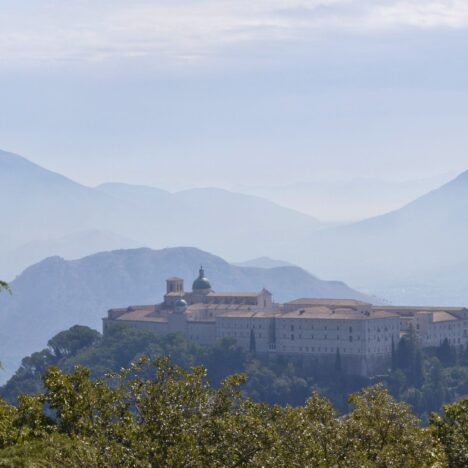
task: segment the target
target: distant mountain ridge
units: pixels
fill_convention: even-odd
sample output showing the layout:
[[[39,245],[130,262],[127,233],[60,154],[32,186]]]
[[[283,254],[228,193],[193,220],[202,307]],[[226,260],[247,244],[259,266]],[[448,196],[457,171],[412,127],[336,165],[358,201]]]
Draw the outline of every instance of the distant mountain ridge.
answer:
[[[253,259],[242,262],[236,262],[232,264],[234,265],[242,267],[265,268],[272,268],[281,267],[294,266],[292,263],[280,260],[273,259],[268,257],[261,257]]]
[[[442,305],[468,305],[468,272],[458,266],[468,264],[468,170],[450,182],[395,211],[356,223],[331,228],[321,224],[314,218],[257,197],[212,188],[183,191],[174,194],[156,188],[115,183],[105,184],[95,188],[85,187],[9,153],[0,152],[0,197],[8,202],[3,208],[0,226],[0,277],[10,280],[26,265],[52,254],[59,254],[67,258],[76,258],[76,252],[85,255],[101,250],[142,246],[161,248],[181,245],[198,247],[232,261],[244,258],[279,258],[300,266],[325,278],[340,278],[357,289],[386,297],[398,303],[428,303],[438,302]],[[83,232],[101,232],[100,242],[79,239]]]
[[[215,252],[229,258],[253,257],[270,252],[290,238],[298,242],[322,226],[316,219],[261,198],[212,188],[187,190],[173,194],[157,188],[114,183],[105,184],[94,188],[84,186],[65,177],[45,169],[15,154],[0,151],[0,198],[9,202],[3,207],[0,228],[0,254],[1,276],[11,279],[27,264],[25,244],[35,243],[36,249],[28,264],[38,260],[40,246],[53,239],[68,238],[68,247],[72,253],[78,249],[70,242],[82,232],[95,232],[108,233],[110,239],[123,239],[120,246],[110,242],[108,248],[129,247],[128,238],[137,244],[155,248],[183,245],[191,245]],[[19,263],[15,262],[15,255],[8,254],[21,247],[23,257]],[[92,246],[86,251],[86,242],[78,246],[85,255],[96,251]],[[43,258],[51,254],[50,243],[44,250]],[[68,257],[72,256],[65,250],[55,252]]]
[[[240,184],[234,186],[234,190],[264,197],[287,207],[293,207],[303,212],[312,214],[320,219],[340,224],[355,222],[397,209],[447,182],[453,178],[453,172],[431,177],[415,178],[411,180],[397,181],[384,178],[367,178],[363,177],[338,180],[325,180],[316,178],[313,180],[300,183],[289,183],[285,181],[284,185],[268,186],[244,186]]]
[[[32,241],[10,250],[5,253],[2,258],[3,266],[6,264],[15,265],[16,269],[22,271],[27,267],[40,261],[47,257],[58,256],[71,260],[81,258],[95,253],[123,248],[135,248],[144,246],[141,243],[107,231],[93,230],[74,233],[57,239],[52,239]]]
[[[175,275],[186,279],[186,288],[190,289],[199,267],[203,265],[214,289],[220,291],[256,291],[266,287],[273,293],[275,300],[284,301],[299,297],[315,297],[354,298],[368,301],[373,299],[358,292],[339,282],[320,280],[298,267],[281,267],[269,269],[236,267],[218,257],[194,248],[181,248],[154,250],[145,248],[99,253],[79,260],[67,261],[57,257],[51,257],[26,269],[12,284],[13,295],[0,295],[0,354],[10,373],[14,370],[21,357],[43,347],[48,339],[56,333],[75,324],[86,325],[100,329],[101,319],[109,308],[140,304],[153,304],[161,302],[165,289],[165,279]]]
[[[468,170],[452,181],[395,211],[357,223],[313,233],[306,242],[308,248],[301,251],[300,257],[292,248],[286,257],[325,277],[337,275],[356,287],[379,290],[382,295],[386,287],[406,280],[408,294],[412,283],[422,285],[427,284],[427,289],[432,301],[437,300],[449,305],[461,300],[468,301],[468,289],[462,289],[456,294],[452,293],[445,295],[441,289],[437,297],[432,294],[435,286],[437,288],[438,270],[443,269],[449,271],[457,265],[468,262]],[[468,285],[468,271],[464,271],[464,282]],[[418,299],[423,295],[424,287],[418,293]],[[453,281],[460,281],[454,272]],[[404,286],[400,290],[404,299]],[[433,272],[431,278],[428,272]]]

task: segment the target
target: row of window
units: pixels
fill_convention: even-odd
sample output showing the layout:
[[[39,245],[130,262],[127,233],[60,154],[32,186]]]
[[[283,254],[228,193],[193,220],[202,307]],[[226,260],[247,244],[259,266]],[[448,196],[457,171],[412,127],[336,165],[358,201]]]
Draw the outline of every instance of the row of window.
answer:
[[[305,329],[309,329],[314,330],[314,325],[310,323],[309,327],[298,325],[297,326],[293,324],[288,325],[287,323],[282,323],[281,325],[280,323],[280,328],[290,328],[290,332],[295,330],[295,328],[299,330]],[[317,329],[330,330],[331,330],[335,329],[335,327],[324,325],[323,327],[317,326]],[[353,329],[352,325],[349,328],[349,332],[352,333]],[[340,325],[336,325],[336,330],[340,330]]]
[[[250,332],[231,332],[233,333],[226,332],[222,332],[219,334],[223,337],[244,338],[250,337]],[[257,338],[262,338],[262,333],[256,333],[255,336]]]
[[[326,333],[324,336],[323,334],[323,339],[326,340],[331,339],[329,340],[335,339],[331,336],[330,335],[330,339]],[[310,339],[314,340],[315,339],[320,340],[320,336],[315,337],[314,335],[310,335]],[[296,335],[292,334],[290,336],[290,340],[293,341],[295,340],[295,336]],[[298,334],[297,338],[299,339],[303,339],[303,338],[302,334]],[[353,342],[353,336],[349,336],[349,338],[348,338],[350,342]],[[284,339],[288,339],[288,335],[284,333],[283,336]],[[338,335],[337,334],[336,339],[336,340],[340,340],[340,336]],[[360,336],[358,335],[356,340],[360,340]],[[308,339],[307,336],[304,336],[304,339]]]
[[[282,351],[289,352],[303,352],[332,353],[336,353],[338,348],[340,353],[347,354],[361,354],[365,353],[365,350],[360,348],[349,348],[319,347],[297,346],[290,346],[282,345]],[[390,353],[391,349],[392,348],[388,347],[369,348],[366,352],[370,354],[373,353],[377,354],[382,353]]]
[[[228,321],[224,320],[222,326],[225,328],[244,328],[251,329],[249,328],[258,329],[262,329],[262,324],[259,324],[255,325],[255,323],[251,323],[247,321],[237,322],[232,321],[228,320]]]

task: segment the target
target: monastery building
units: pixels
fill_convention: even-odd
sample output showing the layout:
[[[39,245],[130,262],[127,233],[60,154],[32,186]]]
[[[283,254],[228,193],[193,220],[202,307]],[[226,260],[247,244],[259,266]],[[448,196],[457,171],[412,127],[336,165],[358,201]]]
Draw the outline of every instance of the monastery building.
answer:
[[[468,310],[464,308],[443,308],[375,306],[361,301],[346,299],[298,299],[282,304],[275,303],[270,292],[264,288],[258,292],[214,292],[203,271],[200,267],[199,275],[193,283],[191,292],[184,291],[184,280],[176,277],[168,279],[163,302],[155,305],[132,306],[108,311],[108,316],[103,319],[103,331],[116,324],[145,328],[160,334],[179,333],[200,344],[210,345],[226,337],[233,337],[243,349],[267,355],[281,354],[301,356],[315,360],[320,364],[333,364],[338,353],[344,370],[349,373],[368,376],[389,370],[393,343],[396,347],[402,333],[407,333],[412,326],[424,347],[438,346],[446,337],[453,346],[466,345],[468,338]]]

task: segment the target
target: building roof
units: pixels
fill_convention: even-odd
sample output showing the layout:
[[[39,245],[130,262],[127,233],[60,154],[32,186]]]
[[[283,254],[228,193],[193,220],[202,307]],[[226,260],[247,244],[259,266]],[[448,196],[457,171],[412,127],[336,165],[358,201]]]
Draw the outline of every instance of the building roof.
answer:
[[[132,305],[134,306],[129,306],[127,309],[128,312],[139,310],[144,310],[148,312],[152,312],[156,310],[156,306],[154,305]]]
[[[238,297],[245,298],[249,297],[249,298],[253,297],[253,298],[257,297],[262,293],[254,292],[211,292],[207,294],[207,297]]]
[[[381,311],[373,311],[364,313],[348,309],[336,309],[334,310],[327,307],[319,306],[317,307],[305,308],[297,311],[282,313],[277,317],[281,319],[309,319],[344,320],[342,319],[351,320],[368,320],[384,318],[398,317],[399,315]]]
[[[273,317],[279,315],[272,311],[254,311],[247,308],[237,310],[228,310],[218,315],[217,314],[217,318],[251,318],[255,317],[257,318],[268,317]]]
[[[373,309],[380,310],[397,311],[420,312],[422,313],[443,311],[450,312],[460,312],[468,310],[464,307],[458,307],[424,306],[373,306]]]
[[[150,313],[146,310],[142,309],[137,309],[123,314],[116,319],[119,321],[134,321],[155,322],[167,322],[167,319],[164,317],[156,315]]]
[[[169,278],[165,281],[183,281],[183,279],[178,277],[174,277],[176,276]]]
[[[228,318],[263,317],[275,317],[279,319],[332,319],[361,320],[368,320],[384,318],[398,317],[398,315],[385,312],[375,312],[363,313],[348,309],[336,309],[334,310],[327,307],[319,306],[317,307],[307,308],[292,312],[280,313],[273,311],[257,311],[246,308],[235,310],[227,310],[216,317],[221,318]]]
[[[252,310],[252,306],[244,304],[216,304],[210,303],[206,304],[200,303],[189,305],[188,309],[189,311],[204,310]]]
[[[459,320],[459,318],[445,311],[436,311],[432,313],[433,321],[434,322],[454,321]]]
[[[346,307],[367,306],[371,306],[371,304],[362,301],[351,299],[344,299],[322,298],[301,298],[288,302],[285,304],[298,305],[313,305],[322,306],[320,305],[329,306]]]

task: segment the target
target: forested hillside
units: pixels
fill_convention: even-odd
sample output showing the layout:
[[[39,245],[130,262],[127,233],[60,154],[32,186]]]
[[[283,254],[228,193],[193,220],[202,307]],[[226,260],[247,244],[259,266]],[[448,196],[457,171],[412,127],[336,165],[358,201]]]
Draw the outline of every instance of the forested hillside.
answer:
[[[463,467],[468,461],[468,398],[446,407],[442,416],[432,414],[429,427],[423,427],[406,404],[395,401],[382,385],[372,386],[351,395],[349,399],[351,410],[341,418],[327,399],[314,392],[308,398],[304,405],[284,407],[258,403],[244,397],[240,391],[245,381],[245,375],[228,376],[214,388],[207,382],[204,367],[197,367],[187,371],[172,364],[167,358],[159,357],[152,364],[144,357],[132,366],[102,378],[92,379],[87,368],[78,367],[70,374],[63,373],[58,367],[50,367],[44,372],[42,393],[18,396],[19,405],[15,407],[0,400],[0,466],[77,466],[81,467],[212,466],[287,466],[448,467]],[[80,351],[89,353],[89,346],[99,346],[100,337],[89,330],[75,329],[52,339],[49,350],[60,361],[60,356],[71,355],[84,343],[89,344]],[[155,347],[164,343],[151,343]]]
[[[413,336],[406,337],[395,346],[392,369],[387,374],[371,379],[345,374],[342,369],[339,354],[335,359],[335,364],[331,369],[314,360],[281,356],[266,359],[237,347],[234,339],[226,339],[213,346],[200,346],[178,335],[158,336],[149,331],[124,327],[117,327],[104,336],[87,327],[75,326],[49,340],[48,347],[25,358],[17,372],[0,391],[0,396],[15,403],[17,394],[42,391],[42,376],[50,365],[57,366],[67,372],[72,372],[76,365],[85,365],[93,378],[99,377],[110,371],[117,371],[128,366],[142,355],[154,358],[161,356],[169,357],[174,363],[186,369],[201,365],[207,368],[207,378],[217,387],[229,374],[244,373],[248,380],[241,388],[244,395],[260,402],[284,405],[303,405],[313,391],[317,390],[332,401],[335,407],[342,413],[349,411],[348,398],[351,393],[373,384],[380,383],[385,385],[394,397],[409,403],[416,414],[427,421],[430,412],[441,410],[442,405],[468,395],[468,347],[457,352],[445,342],[438,348],[422,351]]]

